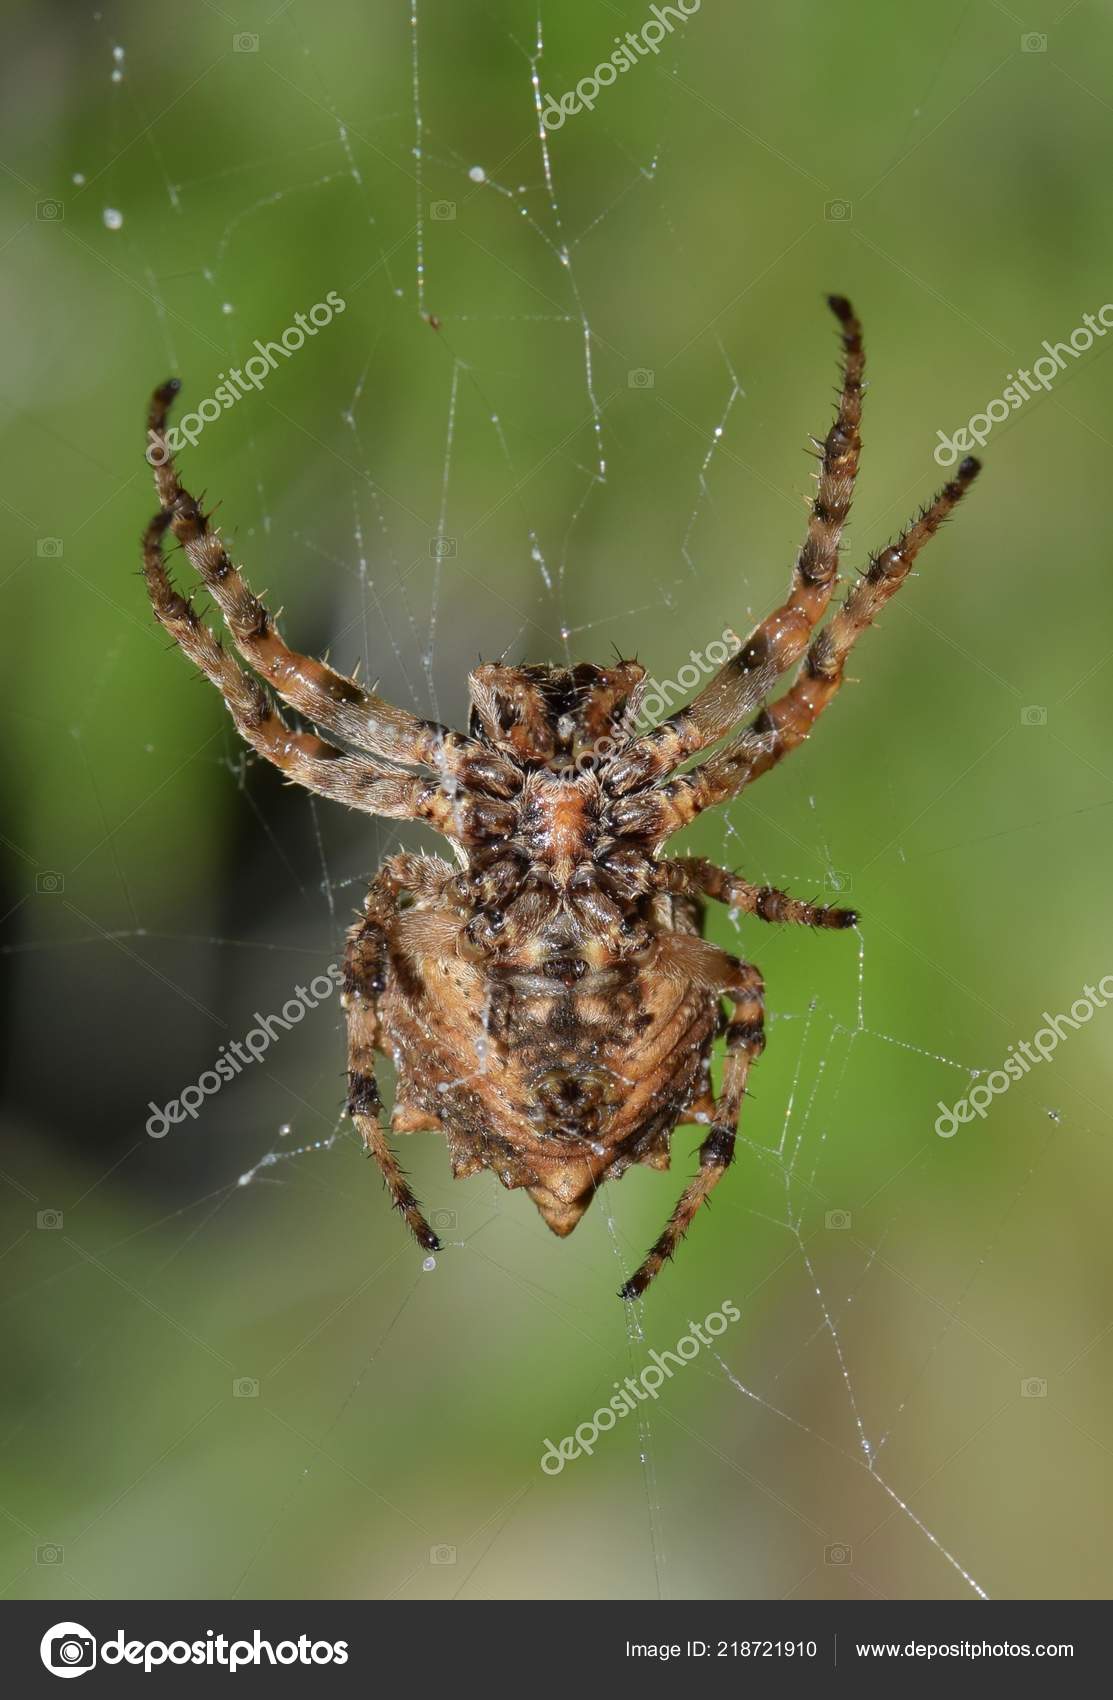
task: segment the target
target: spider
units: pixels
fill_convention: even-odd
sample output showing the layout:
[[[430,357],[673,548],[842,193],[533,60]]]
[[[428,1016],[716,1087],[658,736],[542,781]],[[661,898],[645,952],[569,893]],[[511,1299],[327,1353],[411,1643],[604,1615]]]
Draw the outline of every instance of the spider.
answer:
[[[621,1297],[632,1300],[647,1289],[732,1161],[749,1070],[764,1048],[762,977],[756,967],[703,938],[704,898],[764,921],[842,930],[856,923],[854,911],[805,902],[692,856],[666,858],[665,843],[706,809],[732,801],[806,738],[840,687],[848,655],[980,470],[971,457],[898,540],[874,555],[829,622],[817,631],[838,580],[839,546],[858,468],[864,356],[860,325],[847,299],[830,296],[844,348],[837,418],[818,450],[817,490],[786,598],[690,702],[644,733],[634,725],[647,674],[635,660],[564,666],[481,664],[468,678],[472,712],[466,736],[391,705],[324,663],[292,651],[239,572],[197,500],[182,486],[165,438],[176,378],[154,392],[147,421],[159,510],[144,534],[144,575],[156,619],[222,694],[239,734],[293,783],[369,814],[428,823],[449,841],[455,861],[412,852],[393,855],[380,866],[346,942],[343,1000],[348,1028],[348,1111],[398,1210],[422,1248],[440,1249],[391,1147],[376,1075],[376,1054],[392,1058],[397,1081],[390,1132],[444,1134],[456,1179],[490,1168],[507,1189],[525,1188],[550,1230],[563,1238],[576,1227],[599,1186],[636,1163],[668,1169],[670,1134],[685,1121],[705,1124],[697,1171]],[[161,543],[170,530],[219,607],[247,673],[170,583]],[[722,1032],[727,1049],[719,1093],[711,1091],[710,1052]],[[746,724],[781,674],[799,661],[795,682]],[[276,706],[272,693],[327,736],[292,728]]]

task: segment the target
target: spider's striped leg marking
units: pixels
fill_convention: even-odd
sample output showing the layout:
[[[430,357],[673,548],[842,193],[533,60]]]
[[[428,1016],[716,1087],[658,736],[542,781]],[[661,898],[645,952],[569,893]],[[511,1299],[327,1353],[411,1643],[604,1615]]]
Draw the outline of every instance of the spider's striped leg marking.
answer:
[[[164,507],[150,522],[143,537],[143,570],[154,615],[182,650],[221,693],[239,734],[263,757],[304,788],[359,810],[392,818],[423,820],[447,836],[462,836],[481,817],[504,806],[496,800],[455,801],[436,781],[407,774],[371,755],[353,756],[311,733],[295,731],[288,725],[259,680],[244,671],[224,650],[212,631],[199,619],[189,599],[173,589],[163,555],[163,538],[174,525],[174,512]],[[192,497],[182,490],[181,499],[192,504]]]
[[[675,894],[708,896],[741,913],[752,914],[765,921],[839,929],[853,926],[858,918],[856,911],[818,905],[795,899],[779,889],[769,886],[758,886],[744,880],[704,858],[684,857],[667,860],[660,864],[666,891]]]
[[[436,1252],[442,1246],[440,1241],[425,1219],[420,1206],[390,1145],[382,1121],[382,1107],[374,1077],[350,1074],[349,1112],[369,1154],[378,1164],[392,1197],[394,1207],[399,1211],[417,1242],[427,1251]]]
[[[808,738],[819,715],[835,697],[842,683],[846,660],[855,643],[904,582],[918,554],[957,505],[980,471],[980,463],[970,456],[959,465],[957,473],[898,540],[877,554],[825,628],[813,640],[798,677],[790,690],[763,710],[748,728],[690,774],[672,781],[667,788],[672,833],[709,807],[729,801]]]
[[[384,987],[387,963],[387,942],[384,924],[396,911],[395,899],[405,864],[416,864],[426,858],[402,856],[385,865],[373,883],[367,899],[366,916],[350,930],[344,965],[344,1003],[348,1027],[348,1111],[368,1154],[377,1161],[393,1201],[418,1243],[429,1252],[440,1249],[440,1241],[426,1220],[387,1137],[383,1119],[383,1109],[375,1075],[376,1053],[380,1047],[378,999]]]
[[[164,510],[149,523],[143,542],[144,572],[154,615],[182,650],[221,693],[239,733],[260,754],[294,781],[314,792],[371,812],[404,819],[427,818],[434,824],[447,802],[434,783],[399,774],[369,757],[351,757],[312,734],[296,732],[283,720],[261,683],[240,668],[197,615],[188,599],[173,590],[162,555],[162,539],[171,519]]]
[[[154,466],[155,486],[167,523],[220,609],[240,656],[270,683],[282,700],[326,731],[375,756],[449,773],[476,768],[500,790],[505,767],[492,752],[483,751],[473,740],[394,707],[325,664],[288,648],[263,602],[254,595],[226,551],[217,528],[212,527],[196,499],[182,485],[167,438],[167,415],[181,385],[172,379],[154,392],[148,414],[148,457]]]
[[[705,1202],[733,1160],[739,1117],[750,1066],[765,1047],[762,975],[754,966],[728,957],[732,973],[722,992],[734,1006],[726,1031],[727,1056],[724,1068],[722,1091],[716,1101],[711,1129],[699,1150],[699,1171],[685,1189],[665,1228],[633,1276],[621,1287],[619,1296],[628,1300],[641,1296],[667,1260],[672,1258],[701,1204]]]
[[[836,582],[841,534],[849,512],[859,462],[864,354],[860,323],[846,298],[831,296],[828,302],[840,323],[844,355],[843,379],[836,418],[822,445],[814,439],[821,464],[805,540],[797,556],[787,601],[758,625],[743,646],[686,708],[679,710],[638,741],[613,764],[608,775],[608,789],[619,794],[673,770],[682,760],[720,740],[762,700],[779,675],[800,660],[812,631],[828,607]]]

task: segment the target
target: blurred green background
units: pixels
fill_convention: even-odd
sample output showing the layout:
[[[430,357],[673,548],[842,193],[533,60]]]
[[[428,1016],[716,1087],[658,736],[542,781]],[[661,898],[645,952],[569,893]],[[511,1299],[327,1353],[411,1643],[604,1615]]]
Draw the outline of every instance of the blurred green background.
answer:
[[[684,845],[803,894],[850,890],[862,939],[786,933],[713,915],[713,936],[759,961],[769,986],[770,1046],[753,1079],[739,1160],[630,1333],[614,1290],[661,1224],[692,1166],[696,1130],[676,1134],[673,1173],[631,1172],[562,1244],[490,1175],[452,1185],[443,1145],[416,1136],[403,1155],[449,1246],[427,1273],[340,1117],[345,1053],[339,1006],[327,1003],[167,1139],[148,1139],[144,1120],[330,961],[379,857],[431,839],[314,804],[244,754],[218,699],[154,630],[136,566],[153,493],[142,457],[145,398],[172,371],[195,405],[228,369],[336,289],[347,311],[206,431],[182,462],[295,642],[379,681],[384,695],[459,723],[475,658],[638,655],[659,679],[779,597],[803,530],[807,434],[828,428],[837,344],[823,295],[846,291],[865,320],[870,383],[848,573],[941,482],[932,449],[1113,296],[1108,8],[1086,3],[1028,18],[985,0],[916,5],[710,4],[541,148],[530,77],[558,97],[650,17],[648,5],[541,0],[518,0],[211,6],[10,4],[3,61],[0,287],[3,305],[4,925],[6,1104],[1,1585],[9,1596],[633,1598],[1100,1596],[1110,1592],[1109,1012],[949,1142],[932,1131],[945,1104],[1113,967],[1109,930],[1111,342],[1098,341],[988,437],[983,481],[854,659],[855,677],[809,747]],[[552,1480],[540,1453],[726,1298],[743,1319],[663,1390],[641,1430],[632,1417]]]

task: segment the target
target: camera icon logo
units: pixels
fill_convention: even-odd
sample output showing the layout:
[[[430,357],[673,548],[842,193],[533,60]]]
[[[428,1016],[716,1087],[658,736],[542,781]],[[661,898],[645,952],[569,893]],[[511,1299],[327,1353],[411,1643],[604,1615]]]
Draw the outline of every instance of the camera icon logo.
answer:
[[[53,1543],[45,1543],[35,1547],[34,1560],[37,1565],[61,1565],[64,1561],[64,1551],[61,1546]]]
[[[40,1641],[40,1656],[44,1665],[52,1674],[68,1679],[83,1675],[96,1665],[97,1649],[95,1638],[86,1627],[74,1622],[61,1622],[47,1630]]]
[[[1020,35],[1020,48],[1023,53],[1036,54],[1046,53],[1048,38],[1046,34],[1033,32]]]
[[[852,1548],[848,1545],[841,1543],[835,1543],[824,1547],[824,1563],[833,1566],[846,1566],[852,1563]]]
[[[1048,714],[1046,707],[1038,705],[1027,705],[1020,710],[1020,725],[1027,727],[1042,726],[1047,724]]]
[[[1047,1394],[1047,1381],[1043,1378],[1029,1377],[1022,1380],[1020,1386],[1021,1396],[1027,1398],[1045,1398]]]
[[[824,874],[824,884],[827,890],[840,895],[847,895],[852,890],[852,878],[848,871],[829,867]]]
[[[852,201],[837,199],[825,203],[824,210],[824,219],[829,222],[848,222],[852,220]]]
[[[628,386],[632,389],[652,389],[655,385],[655,373],[653,369],[637,368],[628,371]]]
[[[56,199],[45,199],[36,203],[35,214],[37,220],[45,222],[60,222],[64,217],[64,203]]]
[[[432,558],[437,559],[455,558],[457,554],[457,538],[440,536],[430,540],[430,553]]]
[[[457,1550],[455,1546],[443,1545],[437,1545],[430,1548],[429,1562],[434,1565],[454,1565],[457,1561]]]
[[[852,1216],[850,1212],[840,1209],[835,1209],[827,1212],[825,1216],[825,1225],[828,1230],[845,1231],[852,1227]]]
[[[63,555],[63,540],[55,537],[43,537],[36,540],[36,554],[39,559],[60,559]]]
[[[232,1387],[233,1396],[237,1398],[255,1398],[259,1397],[260,1385],[258,1379],[249,1377],[240,1377],[233,1380]]]
[[[454,1210],[440,1209],[432,1212],[430,1218],[431,1226],[438,1232],[450,1232],[455,1230],[457,1226],[457,1214]]]
[[[35,876],[35,891],[41,895],[56,895],[64,892],[64,877],[60,872],[53,870],[44,870]]]
[[[260,37],[258,33],[236,33],[233,37],[233,51],[239,53],[255,53],[259,51]]]
[[[454,221],[456,217],[456,203],[447,199],[430,202],[429,215],[432,220],[439,221]]]
[[[52,1231],[62,1230],[64,1221],[63,1212],[55,1209],[45,1209],[36,1214],[36,1225],[39,1230]]]

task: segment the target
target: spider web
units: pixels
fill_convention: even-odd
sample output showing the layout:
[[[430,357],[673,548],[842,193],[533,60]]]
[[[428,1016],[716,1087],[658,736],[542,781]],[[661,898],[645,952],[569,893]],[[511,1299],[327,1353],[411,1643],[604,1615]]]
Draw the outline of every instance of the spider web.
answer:
[[[73,1359],[75,1377],[99,1350],[135,1375],[172,1345],[213,1372],[212,1392],[152,1450],[145,1403],[130,1430],[148,1462],[66,1531],[70,1583],[97,1593],[130,1586],[127,1531],[182,1504],[207,1472],[244,1479],[194,1558],[213,1592],[580,1596],[988,1595],[1003,1562],[992,1494],[977,1489],[981,1436],[1033,1367],[989,1334],[980,1298],[1061,1119],[1027,1086],[1024,1137],[1001,1172],[981,1172],[961,1203],[931,1121],[994,1061],[967,1053],[953,1021],[903,1017],[905,978],[932,979],[933,965],[882,938],[875,978],[872,934],[788,937],[718,914],[714,937],[761,962],[769,990],[768,1046],[743,1112],[739,1162],[646,1302],[624,1312],[611,1295],[673,1205],[699,1137],[676,1136],[673,1171],[609,1187],[568,1245],[552,1243],[524,1201],[486,1175],[454,1189],[434,1140],[404,1151],[447,1249],[425,1260],[404,1242],[339,1113],[342,1023],[334,1006],[217,1097],[171,1155],[178,1199],[139,1230],[84,1246],[79,1199],[66,1204],[78,1257],[151,1326],[133,1350],[112,1346],[113,1318]],[[206,341],[213,370],[310,303],[250,282],[256,244],[274,253],[342,217],[349,318],[323,334],[347,339],[321,387],[306,351],[207,431],[182,474],[224,494],[222,517],[254,586],[281,585],[289,636],[309,650],[298,606],[306,588],[340,667],[359,657],[386,696],[459,724],[474,655],[573,661],[638,650],[658,679],[780,595],[792,556],[753,561],[738,544],[740,470],[753,470],[752,331],[744,304],[663,329],[640,318],[636,270],[616,289],[634,227],[649,223],[664,265],[687,267],[698,221],[684,215],[673,88],[704,19],[637,74],[658,84],[647,127],[623,128],[620,90],[602,92],[599,111],[549,135],[539,120],[543,95],[570,87],[585,48],[556,6],[483,12],[509,108],[484,127],[453,85],[451,9],[428,0],[406,0],[381,27],[383,101],[353,119],[336,52],[285,8],[261,23],[258,62],[245,50],[233,72],[269,73],[298,105],[289,149],[191,174],[180,136],[145,112],[142,174],[161,196],[136,220],[110,162],[89,189],[148,290],[144,311],[173,371]],[[294,811],[225,732],[196,760],[219,767],[234,809],[249,811],[278,901],[248,929],[169,935],[72,916],[65,950],[122,951],[173,987],[230,980],[218,1039],[241,1033],[340,950],[373,864],[420,833],[354,825],[307,801],[317,870],[283,845]],[[829,838],[833,793],[820,738],[787,774],[700,826],[699,851],[792,891],[843,891],[850,852]],[[567,1433],[726,1297],[743,1315],[718,1345],[554,1481],[537,1468],[543,1440]],[[163,232],[200,213],[203,232],[186,277],[203,279],[209,314],[187,327]],[[127,129],[133,53],[103,20],[106,121]],[[395,439],[380,397],[399,394],[399,375],[421,393]],[[641,470],[660,430],[668,434],[667,472],[649,493]],[[599,51],[640,16],[599,7]],[[227,1379],[258,1376],[259,1392],[228,1408]],[[956,1417],[946,1391],[959,1373],[975,1388]],[[184,1592],[188,1576],[168,1557],[156,1585]],[[71,727],[78,744],[98,702],[97,682]],[[413,202],[406,218],[384,186],[400,175]],[[285,490],[263,469],[276,461],[300,469]],[[212,1256],[230,1285],[209,1293],[203,1267]],[[288,1243],[297,1274],[266,1278]],[[857,718],[877,746],[886,726]]]

